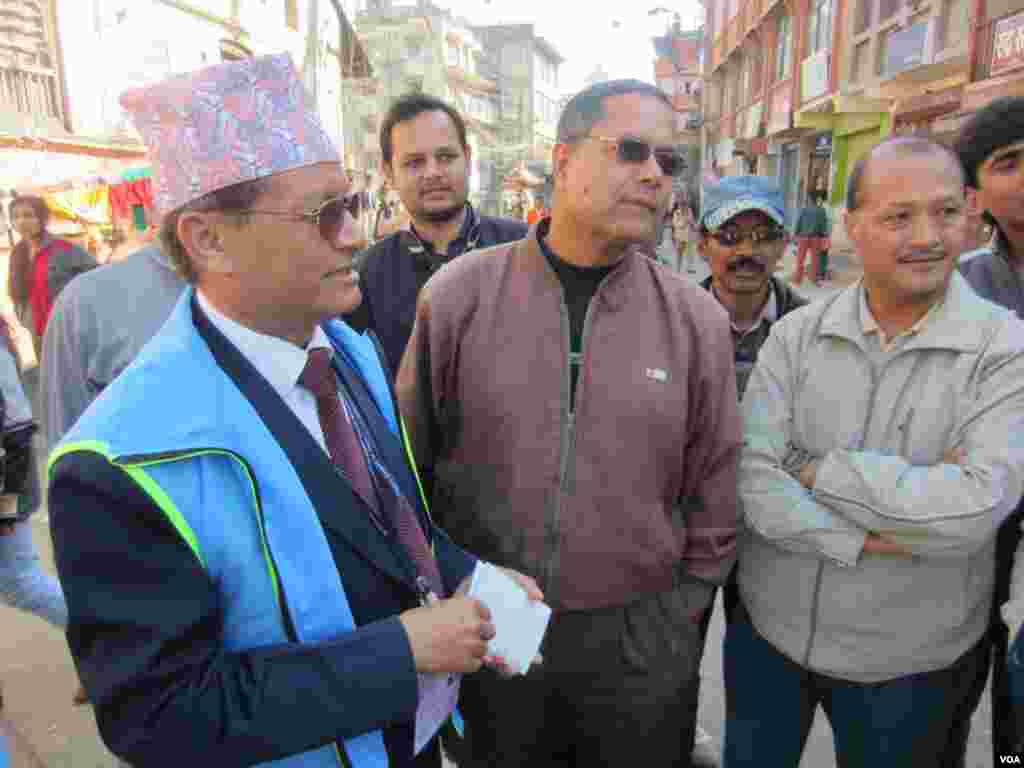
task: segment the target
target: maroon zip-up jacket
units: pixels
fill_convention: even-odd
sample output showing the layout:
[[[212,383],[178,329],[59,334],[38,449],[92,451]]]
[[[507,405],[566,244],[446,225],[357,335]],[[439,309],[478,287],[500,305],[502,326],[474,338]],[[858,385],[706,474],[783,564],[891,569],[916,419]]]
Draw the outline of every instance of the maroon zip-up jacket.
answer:
[[[418,463],[434,475],[433,508],[436,519],[458,543],[483,558],[535,576],[555,609],[586,610],[626,604],[647,594],[670,590],[690,579],[720,585],[733,565],[738,517],[737,468],[742,436],[734,372],[733,347],[726,313],[706,290],[633,251],[602,282],[588,308],[574,414],[570,411],[569,322],[561,284],[539,248],[536,224],[524,240],[471,253],[444,266],[426,285],[419,300],[414,329],[397,378],[398,395]]]

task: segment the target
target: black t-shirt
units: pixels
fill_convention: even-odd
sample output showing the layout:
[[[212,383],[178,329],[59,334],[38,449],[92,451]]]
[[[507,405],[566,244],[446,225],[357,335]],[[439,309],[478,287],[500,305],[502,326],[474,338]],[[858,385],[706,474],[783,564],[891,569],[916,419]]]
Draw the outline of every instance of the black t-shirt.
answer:
[[[582,362],[582,339],[587,308],[601,281],[614,269],[616,265],[596,267],[582,267],[568,263],[559,258],[546,242],[546,231],[540,231],[539,240],[543,253],[558,276],[562,285],[569,314],[570,334],[570,342],[571,408],[575,410],[575,396],[579,372]]]

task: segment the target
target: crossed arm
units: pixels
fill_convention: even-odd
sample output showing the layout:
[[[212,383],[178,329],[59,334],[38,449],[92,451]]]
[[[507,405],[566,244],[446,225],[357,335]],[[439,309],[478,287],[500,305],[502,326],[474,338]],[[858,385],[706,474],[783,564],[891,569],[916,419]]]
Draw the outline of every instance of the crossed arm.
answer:
[[[915,465],[901,457],[871,451],[834,449],[823,456],[809,455],[793,444],[791,383],[796,374],[782,339],[773,333],[762,350],[743,402],[746,444],[743,455],[740,487],[746,523],[754,532],[787,550],[821,556],[848,567],[856,564],[862,554],[966,557],[985,545],[1016,504],[1024,488],[1024,354],[1011,347],[1003,353],[989,351],[979,375],[977,392],[941,461],[932,465]]]

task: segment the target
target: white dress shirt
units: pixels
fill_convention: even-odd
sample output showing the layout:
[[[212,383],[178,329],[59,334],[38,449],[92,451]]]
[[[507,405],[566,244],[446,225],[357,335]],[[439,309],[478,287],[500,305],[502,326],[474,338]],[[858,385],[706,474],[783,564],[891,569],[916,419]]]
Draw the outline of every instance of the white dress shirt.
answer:
[[[333,350],[329,340],[322,328],[318,324],[307,347],[303,349],[288,341],[254,331],[229,318],[219,311],[197,290],[197,301],[212,323],[245,357],[267,381],[298,418],[324,451],[328,453],[318,414],[314,395],[298,383],[310,350],[323,347]]]

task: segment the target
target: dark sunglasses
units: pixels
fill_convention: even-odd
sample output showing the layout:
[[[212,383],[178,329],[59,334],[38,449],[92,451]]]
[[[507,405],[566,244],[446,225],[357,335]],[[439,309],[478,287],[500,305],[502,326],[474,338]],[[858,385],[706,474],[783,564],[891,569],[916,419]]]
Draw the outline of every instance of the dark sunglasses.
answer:
[[[735,229],[726,229],[710,231],[707,233],[724,247],[735,247],[748,238],[754,245],[777,242],[785,237],[785,230],[780,227],[764,227],[746,232],[741,232]]]
[[[653,153],[661,170],[665,175],[673,177],[678,176],[683,172],[686,166],[685,159],[681,153],[671,148],[654,148],[648,142],[632,137],[624,137],[617,139],[595,135],[583,137],[609,143],[615,145],[617,159],[621,162],[631,164],[641,164],[647,162]]]
[[[354,218],[358,217],[360,208],[360,197],[358,193],[329,199],[311,211],[305,212],[275,211],[256,209],[247,209],[246,213],[286,217],[296,220],[308,220],[319,228],[320,235],[325,240],[331,243],[336,242],[344,226],[346,211]]]

